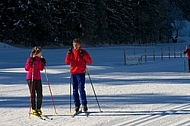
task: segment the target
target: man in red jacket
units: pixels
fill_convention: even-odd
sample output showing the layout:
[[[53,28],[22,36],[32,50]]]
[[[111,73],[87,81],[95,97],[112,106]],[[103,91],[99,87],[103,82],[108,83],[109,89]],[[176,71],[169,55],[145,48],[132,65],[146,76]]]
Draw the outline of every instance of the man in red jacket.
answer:
[[[188,59],[188,63],[189,71],[190,73],[190,44],[188,47],[184,52],[184,54],[187,54]]]
[[[73,86],[73,95],[75,107],[75,111],[78,112],[81,104],[80,102],[78,90],[79,90],[80,93],[81,103],[82,101],[83,111],[87,112],[86,111],[88,110],[87,103],[85,88],[85,80],[86,64],[92,64],[92,60],[90,56],[86,50],[82,49],[81,48],[81,42],[79,38],[75,38],[73,41],[73,46],[67,53],[65,59],[65,63],[68,65],[70,65],[71,81]]]
[[[46,61],[43,57],[42,59],[42,52],[40,47],[34,47],[32,50],[30,57],[27,59],[25,67],[25,70],[28,71],[27,74],[26,79],[29,87],[30,93],[30,99],[32,110],[32,114],[35,115],[42,115],[41,107],[42,103],[42,96],[43,98],[42,92],[42,88],[41,75],[40,71],[42,71],[43,70],[46,63]],[[37,93],[37,106],[35,99]]]

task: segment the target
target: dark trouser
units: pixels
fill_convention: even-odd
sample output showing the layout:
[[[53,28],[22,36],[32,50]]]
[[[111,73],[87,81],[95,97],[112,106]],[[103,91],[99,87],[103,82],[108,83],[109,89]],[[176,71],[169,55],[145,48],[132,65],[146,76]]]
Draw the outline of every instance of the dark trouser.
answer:
[[[71,75],[71,79],[73,87],[73,97],[75,106],[79,106],[78,107],[80,106],[80,102],[78,90],[80,92],[80,96],[82,104],[83,105],[87,105],[86,95],[85,88],[85,73],[81,73],[83,74],[73,74]]]
[[[30,93],[31,101],[30,101],[32,105],[32,109],[41,109],[42,103],[43,94],[42,93],[42,85],[41,80],[35,80],[34,79],[33,84],[31,80],[27,80],[28,85],[29,87]],[[36,104],[36,93],[37,95],[37,107]]]

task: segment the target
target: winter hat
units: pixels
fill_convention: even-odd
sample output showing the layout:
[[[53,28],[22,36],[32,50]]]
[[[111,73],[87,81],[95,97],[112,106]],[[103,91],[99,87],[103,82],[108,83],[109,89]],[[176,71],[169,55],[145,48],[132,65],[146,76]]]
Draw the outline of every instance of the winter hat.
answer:
[[[82,44],[80,39],[79,38],[75,38],[74,40],[73,38],[73,43],[77,43],[81,45]]]
[[[34,48],[33,46],[32,53],[31,51],[32,55],[37,55],[38,54],[42,51],[41,48],[42,47],[35,46]]]

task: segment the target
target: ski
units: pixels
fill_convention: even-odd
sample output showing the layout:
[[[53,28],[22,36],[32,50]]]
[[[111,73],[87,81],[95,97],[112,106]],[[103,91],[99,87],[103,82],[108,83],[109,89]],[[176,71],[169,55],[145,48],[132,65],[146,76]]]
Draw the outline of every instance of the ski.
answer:
[[[73,118],[83,112],[81,111],[77,111],[79,112],[75,112],[72,116]]]
[[[31,114],[32,116],[37,117],[42,120],[46,120],[47,119],[39,115],[35,115]]]
[[[35,115],[31,114],[32,116],[40,118],[41,120],[45,120],[50,119],[48,120],[52,120],[54,119],[46,115]]]
[[[79,111],[77,112],[75,112],[72,116],[73,118],[78,115],[82,113],[84,113],[87,118],[89,116],[89,112],[85,111],[86,112]]]
[[[86,117],[90,116],[89,115],[89,112],[86,111],[84,112]]]
[[[41,115],[41,117],[47,119],[52,120],[54,119],[46,115]]]

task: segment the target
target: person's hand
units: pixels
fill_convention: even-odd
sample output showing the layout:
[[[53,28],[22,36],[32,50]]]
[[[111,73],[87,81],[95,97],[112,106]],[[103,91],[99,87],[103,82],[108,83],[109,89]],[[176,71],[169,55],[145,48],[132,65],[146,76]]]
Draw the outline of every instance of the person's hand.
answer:
[[[35,57],[31,57],[29,63],[31,65],[34,63],[35,59]]]
[[[79,54],[82,58],[84,55],[84,53],[81,49]]]
[[[41,61],[44,65],[45,66],[46,65],[46,61],[45,58],[42,58],[40,59]]]
[[[72,53],[72,46],[68,51],[67,53],[70,54]]]

